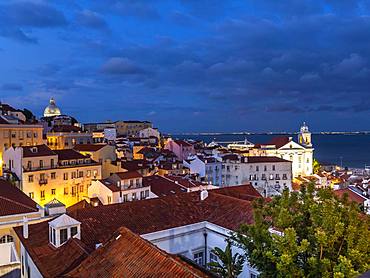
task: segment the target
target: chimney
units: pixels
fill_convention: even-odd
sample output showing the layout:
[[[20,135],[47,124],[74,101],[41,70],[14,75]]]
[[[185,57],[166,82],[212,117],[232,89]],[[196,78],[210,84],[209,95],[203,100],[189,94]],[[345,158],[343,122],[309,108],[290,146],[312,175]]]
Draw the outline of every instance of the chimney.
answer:
[[[25,215],[23,218],[23,237],[26,239],[28,239],[28,234],[29,236],[28,229],[28,219]]]
[[[201,201],[205,200],[208,196],[208,191],[206,190],[202,190],[200,193],[200,195]]]

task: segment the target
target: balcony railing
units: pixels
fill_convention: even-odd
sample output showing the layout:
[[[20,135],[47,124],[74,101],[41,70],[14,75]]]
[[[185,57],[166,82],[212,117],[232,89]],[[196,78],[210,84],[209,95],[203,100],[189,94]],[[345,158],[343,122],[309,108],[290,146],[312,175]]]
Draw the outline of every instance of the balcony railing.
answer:
[[[48,183],[48,180],[46,179],[40,179],[39,182],[40,185],[43,185]]]

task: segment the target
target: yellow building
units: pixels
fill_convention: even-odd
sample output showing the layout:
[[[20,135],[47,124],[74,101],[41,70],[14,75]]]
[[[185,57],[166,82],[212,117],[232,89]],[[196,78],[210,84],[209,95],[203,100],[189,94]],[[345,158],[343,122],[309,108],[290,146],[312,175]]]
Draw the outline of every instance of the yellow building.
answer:
[[[0,180],[0,242],[0,276],[2,277],[8,273],[20,267],[20,243],[14,232],[13,228],[23,224],[25,218],[27,218],[28,223],[35,223],[41,220],[43,216],[43,211],[36,203],[17,188],[11,184],[3,180]]]
[[[25,193],[39,204],[43,205],[49,202],[55,198],[67,206],[72,205],[87,197],[88,188],[91,184],[92,179],[101,179],[101,164],[92,160],[91,158],[71,149],[63,150],[51,150],[47,145],[38,145],[33,147],[26,147],[10,148],[4,152],[4,167],[14,173],[20,180],[22,190]]]
[[[56,150],[71,149],[76,145],[81,144],[89,144],[93,143],[93,137],[91,133],[81,132],[48,132],[47,135],[47,144],[52,150]]]

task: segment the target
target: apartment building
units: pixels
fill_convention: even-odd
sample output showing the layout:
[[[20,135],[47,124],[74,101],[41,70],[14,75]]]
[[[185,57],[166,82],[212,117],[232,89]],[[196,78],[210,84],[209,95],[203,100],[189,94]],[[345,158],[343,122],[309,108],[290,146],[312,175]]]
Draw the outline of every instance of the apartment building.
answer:
[[[56,132],[52,131],[47,133],[47,145],[53,150],[73,149],[76,145],[81,144],[89,144],[93,143],[93,138],[92,133],[84,132],[77,131],[77,132],[73,131],[63,132]]]
[[[89,198],[99,198],[100,202],[105,205],[114,203],[118,203],[139,200],[156,197],[150,192],[150,186],[143,185],[143,176],[135,171],[129,171],[127,172],[123,172],[115,173],[106,179],[99,180],[93,181],[91,185],[88,190],[88,194]]]
[[[24,192],[39,204],[43,205],[54,199],[56,199],[68,206],[88,197],[88,188],[91,184],[92,180],[101,178],[101,164],[92,160],[91,158],[71,149],[63,150],[51,150],[47,145],[36,145],[38,146],[10,148],[4,152],[4,162],[5,168],[12,172],[19,178],[22,191]]]
[[[118,121],[116,122],[115,123],[115,127],[117,131],[117,136],[122,136],[139,137],[140,131],[148,128],[152,128],[153,126],[152,122],[146,121]]]

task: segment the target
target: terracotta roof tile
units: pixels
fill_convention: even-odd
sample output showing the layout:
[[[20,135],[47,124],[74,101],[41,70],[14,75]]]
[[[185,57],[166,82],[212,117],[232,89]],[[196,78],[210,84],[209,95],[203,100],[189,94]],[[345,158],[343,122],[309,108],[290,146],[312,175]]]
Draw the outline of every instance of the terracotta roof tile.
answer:
[[[140,235],[181,226],[207,221],[234,231],[243,223],[253,224],[253,209],[250,201],[232,197],[232,193],[226,195],[211,191],[205,200],[200,200],[200,192],[177,194],[160,198],[148,199],[139,201],[93,207],[73,211],[68,213],[72,217],[81,223],[81,242],[75,239],[72,247],[66,248],[72,243],[68,243],[62,247],[57,249],[51,247],[48,242],[48,222],[29,225],[29,239],[24,239],[22,233],[22,227],[16,227],[15,231],[39,269],[45,277],[54,277],[71,270],[72,265],[77,266],[85,258],[86,253],[94,250],[96,244],[107,242],[120,227],[126,227],[135,233]],[[238,192],[240,189],[235,188]]]
[[[152,192],[159,197],[165,196],[182,193],[187,192],[185,188],[171,180],[162,176],[154,175],[152,176],[143,177],[143,186],[150,186]]]
[[[56,153],[50,149],[47,145],[43,144],[42,145],[32,146],[24,146],[22,147],[23,151],[23,157],[34,157],[49,156],[56,155]]]
[[[181,260],[177,257],[169,254],[163,251],[148,241],[135,234],[125,227],[119,229],[119,234],[115,236],[105,244],[94,252],[77,267],[66,275],[68,277],[126,277],[130,278],[137,277],[164,277],[171,278],[210,277],[207,274],[195,268]]]
[[[108,145],[106,144],[77,144],[79,145],[75,145],[73,149],[77,151],[92,152],[98,151],[99,150]]]
[[[347,188],[343,189],[334,190],[334,194],[340,198],[343,198],[345,194],[347,194],[350,201],[355,202],[359,204],[363,204],[366,199],[366,197],[360,195]]]
[[[115,173],[117,176],[123,180],[127,179],[140,178],[142,177],[142,175],[136,171],[129,171],[125,172],[121,172]]]
[[[75,150],[71,149],[64,149],[62,150],[55,150],[54,152],[58,155],[58,159],[61,160],[67,160],[84,159],[89,158],[89,157],[82,154]]]
[[[5,216],[17,214],[30,213],[38,211],[37,203],[35,202],[20,190],[16,187],[8,182],[0,179],[0,216]]]
[[[291,162],[289,161],[278,157],[270,156],[248,156],[247,158],[247,162],[250,163],[269,163],[286,162]]]

